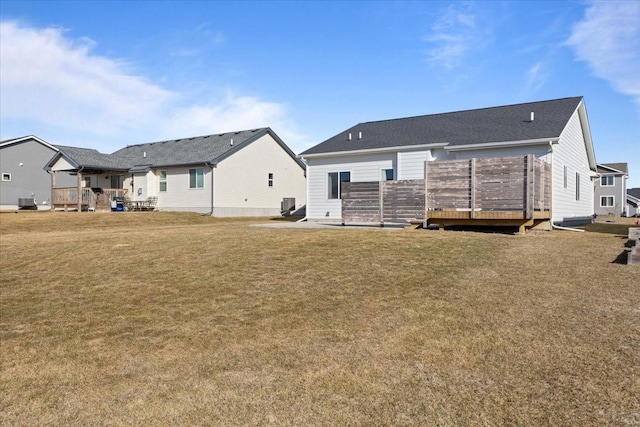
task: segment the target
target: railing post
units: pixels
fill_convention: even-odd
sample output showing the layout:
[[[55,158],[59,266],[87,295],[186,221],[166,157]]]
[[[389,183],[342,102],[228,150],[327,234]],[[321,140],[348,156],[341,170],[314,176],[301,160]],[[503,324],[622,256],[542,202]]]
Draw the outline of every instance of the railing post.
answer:
[[[384,226],[384,197],[383,193],[384,189],[384,180],[383,182],[382,179],[379,182],[379,199],[380,219],[380,226]]]
[[[526,217],[527,219],[531,219],[533,215],[533,201],[534,195],[535,173],[533,162],[533,154],[527,154],[525,158],[526,165],[525,172],[525,179],[526,187],[525,191],[526,197],[525,203]]]
[[[424,219],[423,228],[426,229],[428,228],[428,160],[425,161],[424,170],[424,195],[425,199],[424,206]]]
[[[471,219],[475,218],[476,200],[476,177],[475,179],[476,171],[476,159],[472,158],[470,161],[470,174],[471,172],[470,186],[471,195],[470,202],[470,217]]]

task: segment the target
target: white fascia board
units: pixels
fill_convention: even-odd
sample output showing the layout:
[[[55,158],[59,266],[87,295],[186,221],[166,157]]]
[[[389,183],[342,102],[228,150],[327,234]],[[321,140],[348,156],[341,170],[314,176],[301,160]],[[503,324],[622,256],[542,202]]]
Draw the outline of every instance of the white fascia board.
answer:
[[[374,153],[396,152],[401,151],[421,149],[428,149],[445,147],[450,143],[438,143],[418,145],[388,147],[373,149],[368,149],[323,153],[319,153],[303,155],[298,155],[299,158],[309,158],[332,157],[338,157],[350,155],[354,155]]]
[[[602,172],[599,174],[604,175],[623,175],[628,177],[628,175],[624,172],[608,166],[606,166],[602,164],[597,164],[597,166],[603,168],[608,169],[613,172]]]
[[[558,142],[559,138],[540,138],[541,139],[511,141],[495,142],[473,144],[445,147],[445,150],[450,152],[461,151],[465,151],[481,149],[501,148],[508,147],[513,147],[533,145],[553,144]]]
[[[27,136],[26,136],[6,141],[0,144],[0,148],[7,146],[8,146],[29,140],[33,140],[57,152],[59,151],[59,149],[34,135],[29,135]]]
[[[595,153],[589,125],[587,113],[585,105],[583,100],[581,100],[578,109],[583,136],[584,137],[589,164],[590,169],[597,172],[597,166],[595,158]]]

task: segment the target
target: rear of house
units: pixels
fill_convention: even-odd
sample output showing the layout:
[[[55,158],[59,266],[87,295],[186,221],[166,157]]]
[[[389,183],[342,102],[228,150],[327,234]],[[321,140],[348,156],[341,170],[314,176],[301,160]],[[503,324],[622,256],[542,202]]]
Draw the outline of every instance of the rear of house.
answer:
[[[593,178],[597,176],[595,158],[584,102],[581,97],[576,97],[498,107],[363,123],[357,125],[300,154],[307,161],[307,216],[309,220],[339,221],[341,217],[341,183],[375,181],[424,179],[425,162],[479,158],[533,155],[552,165],[552,195],[551,220],[557,224],[567,224],[589,221],[593,215]]]
[[[305,166],[276,134],[269,128],[257,129],[130,145],[111,154],[102,154],[94,150],[69,147],[63,147],[61,151],[47,166],[53,174],[64,171],[78,174],[77,189],[68,189],[71,195],[82,192],[82,202],[90,209],[91,200],[101,198],[92,193],[110,194],[121,196],[136,205],[152,198],[154,209],[170,211],[187,211],[211,214],[215,216],[267,216],[280,215],[283,199],[296,200],[292,209],[301,209],[306,203],[306,189]]]

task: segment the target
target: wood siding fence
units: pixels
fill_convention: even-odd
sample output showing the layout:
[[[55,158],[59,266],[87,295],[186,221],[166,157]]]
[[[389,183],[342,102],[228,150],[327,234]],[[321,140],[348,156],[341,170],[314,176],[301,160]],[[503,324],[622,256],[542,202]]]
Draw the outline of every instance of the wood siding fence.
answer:
[[[342,222],[356,222],[403,223],[420,222],[433,218],[470,219],[519,219],[548,218],[551,207],[551,165],[531,155],[523,156],[425,162],[425,179],[393,181],[342,183]]]

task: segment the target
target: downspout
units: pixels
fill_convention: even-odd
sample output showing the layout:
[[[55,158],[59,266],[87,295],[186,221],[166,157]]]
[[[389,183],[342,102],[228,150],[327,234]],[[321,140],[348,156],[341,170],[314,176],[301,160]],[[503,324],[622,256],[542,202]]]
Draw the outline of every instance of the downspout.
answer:
[[[207,213],[201,215],[203,216],[211,216],[213,215],[214,205],[214,169],[215,165],[212,163],[206,162],[205,165],[210,167],[211,171],[211,182],[210,187],[211,185],[210,206],[210,211]]]
[[[580,229],[572,228],[560,226],[555,225],[553,222],[553,221],[550,222],[552,229],[556,229],[570,231],[579,232],[583,232],[586,230]]]
[[[553,217],[552,217],[550,221],[551,229],[555,229],[578,232],[583,232],[586,230],[579,229],[560,226],[554,224]],[[553,147],[554,143],[553,141],[549,141],[549,146],[550,150],[549,150],[551,158],[552,170],[553,172]],[[553,184],[552,186],[552,190],[553,192]],[[552,210],[553,208],[553,202],[552,204]],[[553,197],[553,193],[552,192],[552,197]],[[553,177],[552,175],[552,179],[553,181]]]

